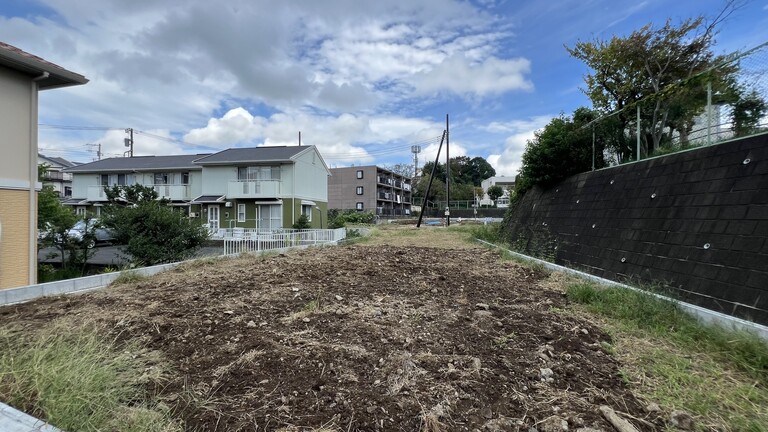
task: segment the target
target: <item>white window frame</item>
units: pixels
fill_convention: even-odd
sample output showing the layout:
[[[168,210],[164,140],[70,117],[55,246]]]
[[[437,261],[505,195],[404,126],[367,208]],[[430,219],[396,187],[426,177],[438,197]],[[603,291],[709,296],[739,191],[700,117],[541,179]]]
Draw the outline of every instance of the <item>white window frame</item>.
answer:
[[[364,210],[364,203],[362,202],[357,202],[356,205],[356,210],[360,211],[363,210]]]
[[[237,203],[237,222],[246,222],[246,204]]]
[[[356,195],[363,195],[364,193],[364,187],[362,186],[357,186],[356,189]]]
[[[356,178],[359,179],[363,179],[364,177],[364,171],[362,170],[357,170],[356,174]]]

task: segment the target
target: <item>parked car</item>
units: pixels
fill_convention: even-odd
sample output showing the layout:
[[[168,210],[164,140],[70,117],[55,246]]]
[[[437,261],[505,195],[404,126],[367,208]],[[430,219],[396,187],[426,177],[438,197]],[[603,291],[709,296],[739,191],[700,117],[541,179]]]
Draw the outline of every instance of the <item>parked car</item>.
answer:
[[[114,232],[110,229],[101,227],[98,226],[98,219],[89,219],[88,221],[82,220],[78,221],[67,233],[67,236],[71,239],[81,241],[85,235],[86,229],[92,229],[95,239],[91,239],[89,243],[85,246],[88,248],[92,248],[98,243],[112,242],[115,238]]]

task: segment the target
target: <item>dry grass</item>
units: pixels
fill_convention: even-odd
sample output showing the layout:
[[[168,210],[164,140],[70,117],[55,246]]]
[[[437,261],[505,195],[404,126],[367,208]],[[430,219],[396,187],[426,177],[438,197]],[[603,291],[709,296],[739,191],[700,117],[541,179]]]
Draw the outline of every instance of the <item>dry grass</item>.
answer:
[[[452,226],[448,228],[422,225],[419,229],[412,225],[392,225],[379,225],[372,229],[371,234],[357,241],[368,245],[381,246],[385,245],[407,247],[419,246],[449,249],[468,249],[483,248],[480,244],[472,241],[471,229],[467,226]]]

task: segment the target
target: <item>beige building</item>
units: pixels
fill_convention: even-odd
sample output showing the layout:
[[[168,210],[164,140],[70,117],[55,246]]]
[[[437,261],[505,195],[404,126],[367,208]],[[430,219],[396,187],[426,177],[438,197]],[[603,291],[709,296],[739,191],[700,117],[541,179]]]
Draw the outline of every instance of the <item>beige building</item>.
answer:
[[[36,227],[37,223],[37,193],[41,186],[37,176],[38,149],[37,142],[38,108],[38,91],[88,83],[86,78],[0,41],[0,121],[0,129],[3,135],[0,141],[0,235],[0,289],[8,288],[36,283],[37,261]]]

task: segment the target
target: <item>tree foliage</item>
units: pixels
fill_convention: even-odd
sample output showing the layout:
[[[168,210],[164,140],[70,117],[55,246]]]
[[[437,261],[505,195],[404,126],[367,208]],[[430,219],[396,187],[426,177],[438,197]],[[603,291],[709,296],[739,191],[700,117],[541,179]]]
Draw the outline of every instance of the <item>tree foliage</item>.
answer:
[[[682,144],[686,144],[697,116],[703,112],[707,102],[707,84],[718,91],[719,99],[715,103],[735,104],[744,99],[745,91],[738,86],[736,78],[738,66],[723,56],[715,56],[712,50],[717,25],[734,10],[739,7],[738,1],[730,0],[716,18],[709,20],[702,16],[685,20],[676,25],[669,20],[659,28],[649,24],[625,37],[615,36],[609,40],[580,41],[573,47],[565,47],[572,56],[583,61],[592,70],[585,78],[586,87],[584,91],[598,111],[617,114],[611,120],[615,129],[614,137],[618,138],[618,132],[633,134],[637,128],[636,111],[638,105],[641,111],[640,132],[642,152],[648,155],[671,142],[673,136],[678,136]],[[609,148],[616,152],[618,163],[637,152],[629,139],[618,139]],[[735,112],[746,113],[747,120],[752,111],[748,110]],[[765,108],[753,106],[761,115]]]
[[[562,114],[554,119],[541,130],[535,133],[534,139],[528,141],[522,160],[522,165],[519,176],[515,184],[515,193],[520,195],[535,185],[547,187],[571,175],[590,170],[592,166],[593,148],[593,138],[591,128],[584,127],[597,117],[597,112],[582,107],[573,112],[573,117],[568,117]],[[603,150],[606,146],[606,140],[599,140],[595,133],[595,168],[602,168],[605,164]]]
[[[482,181],[496,175],[494,168],[482,157],[470,158],[466,156],[458,156],[450,159],[451,193],[451,200],[473,200],[476,194],[475,187],[479,187]],[[446,188],[445,181],[447,176],[446,165],[439,162],[435,168],[435,162],[427,162],[423,168],[423,174],[415,186],[414,191],[414,196],[424,198],[432,169],[436,169],[429,197],[424,201],[446,201]]]
[[[504,190],[501,186],[497,185],[493,185],[488,188],[487,193],[490,199],[495,202],[498,198],[502,196],[504,192]]]
[[[114,229],[117,242],[125,245],[125,251],[129,253],[135,262],[145,265],[152,265],[179,261],[190,257],[204,242],[208,237],[208,233],[198,220],[188,218],[181,210],[175,210],[164,201],[156,199],[158,194],[151,188],[141,185],[130,185],[132,186],[105,188],[109,202],[105,210],[105,225]]]

